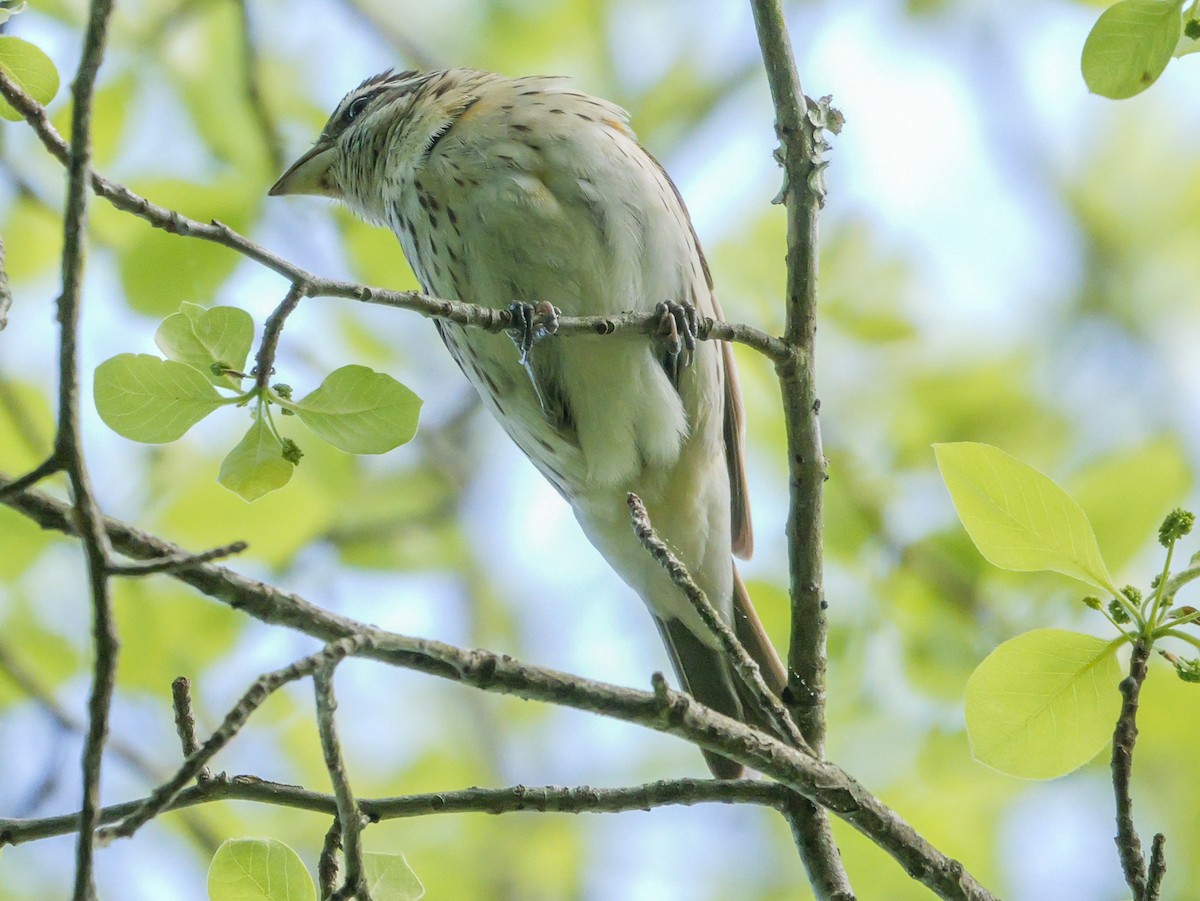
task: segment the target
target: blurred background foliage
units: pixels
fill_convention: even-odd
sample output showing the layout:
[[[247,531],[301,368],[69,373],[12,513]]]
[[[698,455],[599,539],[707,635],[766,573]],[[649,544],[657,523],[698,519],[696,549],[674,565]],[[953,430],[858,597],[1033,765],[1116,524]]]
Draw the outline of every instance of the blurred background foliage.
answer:
[[[829,754],[1005,898],[1122,899],[1106,757],[1054,783],[1021,783],[973,763],[962,726],[961,692],[970,670],[998,643],[1035,624],[1099,629],[1077,601],[1084,588],[1060,577],[1007,575],[986,567],[957,524],[929,451],[932,441],[990,441],[1051,474],[1082,500],[1118,580],[1145,584],[1158,564],[1150,539],[1163,513],[1194,498],[1200,387],[1200,165],[1189,59],[1143,96],[1117,105],[1086,96],[1077,59],[1097,5],[1056,0],[815,0],[788,4],[802,79],[811,94],[832,93],[848,124],[835,142],[822,232],[819,379],[828,481],[826,547],[830,611]],[[382,68],[466,65],[512,73],[561,73],[628,108],[643,141],[676,178],[694,214],[728,317],[778,331],[784,245],[771,111],[747,3],[705,0],[127,0],[119,3],[95,112],[95,165],[107,175],[198,220],[218,218],[314,271],[394,288],[416,287],[393,239],[312,198],[265,198],[282,165],[306,148],[343,92]],[[223,410],[174,446],[135,447],[86,417],[89,464],[105,511],[197,550],[243,538],[252,549],[232,564],[339,612],[393,628],[640,687],[667,665],[645,612],[577,534],[568,512],[479,409],[427,322],[403,313],[314,298],[288,323],[277,371],[302,394],[334,367],[355,361],[391,372],[427,399],[419,439],[381,459],[352,459],[293,429],[307,456],[288,488],[248,506],[215,483],[220,459],[245,428],[244,411]],[[434,899],[791,899],[809,896],[784,823],[766,811],[722,807],[597,816],[440,816],[371,826],[367,849],[404,853]],[[704,771],[695,749],[638,729],[352,661],[339,670],[340,719],[355,789],[360,797],[523,782],[617,785]],[[75,809],[89,651],[81,557],[77,549],[0,508],[0,811],[34,817]],[[178,761],[168,695],[172,677],[192,677],[201,728],[211,728],[255,676],[313,649],[308,639],[257,623],[159,577],[117,586],[123,650],[104,800],[139,797]],[[21,124],[0,129],[0,221],[16,302],[0,341],[0,470],[19,474],[50,449],[62,173]],[[82,340],[86,371],[117,352],[152,352],[156,321],[183,302],[238,304],[262,322],[287,286],[224,249],[167,235],[95,203]],[[284,809],[225,802],[166,816],[98,858],[103,897],[200,899],[210,852],[227,836],[274,835],[314,864],[328,822]],[[1192,790],[1200,725],[1194,691],[1157,666],[1145,691],[1134,786],[1142,833],[1167,832],[1170,898],[1200,883],[1200,810]],[[738,349],[748,409],[758,554],[744,572],[777,640],[786,636],[785,467],[776,383],[768,363]],[[326,789],[308,691],[275,694],[217,763],[220,769]],[[72,842],[65,838],[3,850],[0,899],[65,897]],[[70,79],[86,10],[82,0],[35,0],[8,28],[45,49]],[[861,898],[928,898],[884,855],[838,823],[849,871]],[[51,108],[60,130],[70,121],[66,91]]]

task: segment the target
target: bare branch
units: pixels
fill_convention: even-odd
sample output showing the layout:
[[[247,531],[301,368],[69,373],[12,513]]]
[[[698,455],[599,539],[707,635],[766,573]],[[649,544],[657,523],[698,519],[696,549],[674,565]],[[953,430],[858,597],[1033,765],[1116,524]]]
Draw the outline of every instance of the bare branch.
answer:
[[[762,709],[768,712],[784,737],[795,747],[816,756],[800,733],[788,712],[763,680],[759,667],[728,625],[723,621],[681,562],[655,532],[643,502],[635,493],[628,493],[627,500],[637,537],[647,551],[667,572],[675,584],[684,594],[710,630],[719,641],[740,676],[753,691]]]
[[[335,817],[326,834],[318,864],[318,883],[319,897],[326,900],[337,890],[337,886],[341,879],[341,866],[342,832],[339,819]],[[336,804],[337,799],[331,799]]]
[[[37,484],[43,480],[62,471],[63,467],[56,456],[51,456],[23,476],[13,480],[0,488],[0,501],[6,496],[19,493]]]
[[[275,691],[287,683],[308,676],[330,661],[336,661],[370,646],[371,639],[360,635],[349,635],[332,642],[319,652],[302,659],[284,668],[261,676],[227,715],[221,725],[203,745],[187,757],[183,764],[171,778],[162,784],[134,811],[117,823],[100,830],[98,837],[103,841],[132,836],[136,830],[168,807],[176,795],[195,778],[216,753],[229,743],[255,710]]]
[[[303,289],[304,295],[337,297],[413,311],[425,317],[447,319],[461,325],[500,333],[514,325],[509,310],[497,310],[459,301],[437,298],[417,292],[398,292],[320,277],[307,271],[274,254],[219,222],[201,223],[145,199],[123,186],[92,172],[91,179],[93,191],[116,207],[172,234],[204,240],[227,247],[273,271]],[[626,313],[611,316],[559,317],[556,335],[632,333],[655,335],[661,319],[654,313]],[[779,363],[790,358],[790,351],[780,339],[746,325],[726,323],[706,318],[699,322],[698,338],[731,341],[749,346]],[[61,162],[65,162],[66,146],[47,118],[45,111],[0,71],[0,94],[22,113],[52,155]]]
[[[172,695],[175,725],[181,744],[184,757],[189,757],[198,751],[200,747],[195,733],[196,723],[191,709],[190,682],[186,677],[181,676],[172,681]],[[210,770],[203,766],[197,773],[197,780],[203,782],[213,777]]]
[[[330,901],[339,901],[350,898],[360,898],[369,901],[363,864],[361,839],[362,817],[354,798],[343,758],[334,720],[337,705],[333,689],[332,679],[336,661],[330,660],[314,671],[313,676],[316,701],[317,722],[326,768],[330,776],[337,805],[337,817],[341,832],[345,875],[342,887],[330,896]]]
[[[1161,889],[1161,884],[1166,872],[1165,845],[1165,836],[1161,833],[1156,833],[1152,840],[1151,851],[1147,875],[1145,901],[1158,901]]]
[[[824,199],[820,181],[823,121],[805,102],[780,0],[752,0],[751,4],[774,108],[780,148],[777,154],[784,168],[784,186],[779,195],[787,210],[787,270],[784,341],[790,352],[787,358],[776,360],[784,411],[790,493],[786,531],[789,562],[792,620],[788,659],[789,681],[787,701],[804,736],[819,755],[823,753],[827,622],[822,559],[823,493],[826,470],[818,419],[819,404],[815,384],[815,344],[817,296],[817,218]],[[799,801],[791,811],[793,831],[815,893],[822,899],[852,899],[853,895],[826,814]]]
[[[108,543],[83,458],[79,412],[79,363],[78,338],[86,239],[92,103],[96,78],[102,61],[112,0],[92,0],[79,65],[72,87],[71,141],[66,156],[67,179],[62,260],[62,292],[58,300],[59,342],[59,405],[54,457],[68,474],[74,501],[74,513],[84,548],[91,599],[94,654],[91,691],[88,706],[89,721],[82,757],[82,813],[77,845],[74,899],[88,901],[94,897],[94,830],[99,804],[99,788],[103,750],[108,731],[108,715],[115,684],[118,639],[112,613],[107,568],[109,552]]]
[[[655,694],[620,687],[524,663],[484,651],[467,651],[440,642],[388,633],[332,613],[293,594],[210,564],[171,574],[201,592],[268,623],[286,626],[325,641],[364,635],[372,642],[359,650],[358,655],[437,676],[487,691],[567,706],[639,724],[675,736],[738,761],[782,783],[847,821],[897,860],[912,876],[945,898],[984,901],[993,897],[957,862],[940,853],[900,817],[834,764],[820,761],[700,705],[686,695],[665,690]],[[37,491],[29,491],[3,501],[46,527],[74,534],[67,506]],[[131,557],[150,557],[183,552],[172,544],[109,518],[106,522],[114,548]]]
[[[782,806],[787,789],[764,780],[677,779],[627,787],[607,788],[516,785],[498,788],[478,788],[373,799],[359,799],[358,808],[370,822],[444,814],[481,813],[496,815],[520,812],[579,814],[645,811],[672,806],[691,806],[710,803]],[[174,811],[224,800],[252,801],[335,817],[338,805],[334,796],[240,774],[234,777],[220,776],[180,791],[165,810]],[[79,813],[35,819],[0,819],[0,846],[21,844],[76,832],[79,824]],[[102,808],[99,823],[106,825],[117,822],[137,811],[147,802],[143,799]],[[337,836],[336,849],[340,849],[340,825],[335,822],[329,832]]]
[[[132,564],[110,563],[108,569],[109,574],[127,576],[143,576],[152,574],[167,573],[215,561],[243,553],[250,546],[244,541],[238,541],[200,553],[142,561]]]
[[[1133,755],[1138,733],[1136,722],[1140,699],[1140,691],[1147,675],[1150,649],[1146,640],[1137,640],[1132,649],[1129,674],[1120,684],[1119,689],[1123,699],[1122,708],[1113,734],[1111,766],[1116,808],[1117,835],[1115,839],[1124,877],[1133,894],[1134,901],[1144,901],[1148,898],[1147,871],[1140,840],[1133,820],[1133,805],[1130,789]],[[1163,869],[1162,847],[1158,847],[1158,868]],[[1156,879],[1161,882],[1161,872]]]
[[[284,299],[266,320],[263,337],[256,358],[256,382],[260,388],[267,386],[274,369],[274,361],[285,320],[296,308],[304,295],[304,290],[300,284],[293,283]]]

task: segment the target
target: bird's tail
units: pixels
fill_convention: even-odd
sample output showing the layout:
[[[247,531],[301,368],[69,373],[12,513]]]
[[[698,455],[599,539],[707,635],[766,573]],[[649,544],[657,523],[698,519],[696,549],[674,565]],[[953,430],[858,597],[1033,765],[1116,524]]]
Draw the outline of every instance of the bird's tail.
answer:
[[[702,704],[726,715],[768,732],[777,733],[776,728],[748,685],[742,680],[723,651],[701,641],[678,620],[663,620],[655,617],[676,673],[683,688]],[[768,688],[777,695],[781,695],[786,684],[786,671],[753,606],[743,583],[735,568],[733,605],[735,634],[757,664]],[[702,751],[711,771],[716,778],[731,779],[741,777],[743,770],[742,764],[708,751]]]

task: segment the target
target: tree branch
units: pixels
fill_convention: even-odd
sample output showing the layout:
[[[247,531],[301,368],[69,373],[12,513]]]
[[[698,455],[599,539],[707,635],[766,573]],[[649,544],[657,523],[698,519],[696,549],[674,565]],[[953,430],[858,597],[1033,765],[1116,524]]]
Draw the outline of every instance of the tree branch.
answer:
[[[318,729],[326,768],[331,778],[337,807],[337,819],[340,827],[345,876],[342,887],[330,896],[330,901],[354,898],[368,899],[363,863],[361,837],[362,815],[355,801],[342,755],[334,718],[337,706],[332,681],[336,660],[328,660],[313,672]]]
[[[77,847],[74,898],[78,901],[94,899],[94,829],[99,803],[99,787],[103,750],[108,731],[108,715],[115,684],[118,639],[112,613],[108,579],[108,543],[83,458],[79,412],[79,364],[78,335],[86,241],[91,119],[94,86],[103,55],[112,0],[92,0],[79,66],[73,85],[71,142],[66,155],[67,178],[62,259],[62,291],[58,303],[58,320],[60,325],[58,425],[53,456],[58,465],[67,470],[74,501],[74,511],[84,549],[91,599],[94,654],[91,692],[88,705],[88,724],[82,757],[82,806]]]
[[[256,355],[255,378],[259,388],[266,388],[274,371],[274,362],[283,327],[287,319],[296,308],[305,294],[301,285],[293,283],[284,299],[268,317],[264,325],[263,337]]]
[[[179,676],[172,683],[172,696],[175,725],[184,757],[189,757],[198,751],[200,746],[196,736],[196,722],[191,708],[190,683],[186,677]],[[202,767],[197,773],[197,781],[203,782],[213,777],[207,767]]]
[[[358,799],[357,809],[371,822],[444,814],[480,813],[494,815],[521,812],[581,814],[645,811],[666,807],[716,803],[780,807],[789,793],[781,786],[761,780],[676,779],[628,787],[608,788],[515,785],[498,788],[478,788],[373,799]],[[175,811],[224,800],[252,801],[333,816],[338,813],[335,796],[244,775],[230,777],[222,775],[180,791],[164,810]],[[79,827],[79,813],[34,819],[0,818],[0,846],[21,844],[76,832]],[[140,809],[148,798],[104,807],[98,816],[101,826],[116,823]]]
[[[115,207],[171,234],[203,240],[222,245],[270,269],[300,288],[307,297],[327,296],[410,310],[428,318],[446,319],[462,325],[499,333],[513,327],[511,312],[412,292],[398,292],[320,277],[266,250],[220,222],[201,223],[157,204],[94,172],[90,174],[93,191]],[[655,313],[626,313],[607,316],[559,317],[555,335],[657,334],[661,319]],[[778,362],[790,358],[785,342],[747,325],[730,323],[705,317],[698,322],[698,337],[704,340],[721,340],[744,344]],[[27,120],[51,155],[65,164],[66,146],[42,108],[0,71],[0,94]]]
[[[820,435],[814,371],[817,293],[817,217],[824,198],[820,182],[823,118],[806,104],[786,27],[781,0],[752,0],[753,13],[776,116],[780,160],[784,168],[784,185],[780,195],[787,210],[787,269],[784,340],[790,354],[775,361],[781,389],[789,467],[789,509],[786,528],[789,563],[792,617],[788,659],[789,681],[787,700],[803,735],[818,754],[823,753],[827,621],[822,562],[823,488],[827,470]],[[849,899],[854,897],[825,813],[799,801],[791,811],[793,832],[818,898]]]
[[[158,786],[138,808],[114,825],[101,829],[97,837],[103,842],[132,836],[136,830],[167,808],[188,783],[195,779],[212,757],[228,744],[252,714],[272,693],[287,683],[312,674],[319,668],[364,648],[370,644],[370,639],[359,635],[349,635],[332,642],[320,651],[281,669],[259,677],[225,718],[221,725],[206,742],[187,757],[182,765],[170,779]]]
[[[167,557],[127,564],[108,563],[108,571],[111,575],[134,576],[141,576],[166,573],[222,559],[243,553],[249,546],[245,541],[237,541],[196,554],[188,554],[178,557]]]
[[[433,675],[482,690],[572,707],[649,727],[736,760],[780,782],[842,818],[899,861],[908,873],[944,898],[984,901],[993,897],[958,862],[943,855],[895,813],[834,764],[818,760],[701,706],[688,696],[664,689],[653,693],[624,688],[528,664],[485,651],[467,651],[440,642],[388,633],[325,610],[297,596],[213,564],[175,572],[172,577],[264,622],[289,627],[327,642],[358,635],[370,639],[357,655]],[[114,548],[131,557],[142,558],[184,553],[180,548],[110,518],[105,522]],[[45,526],[74,535],[68,507],[38,491],[29,491],[2,501]]]
[[[786,709],[764,681],[758,666],[732,630],[720,617],[704,593],[695,582],[681,562],[655,532],[644,504],[636,494],[629,492],[627,499],[637,537],[647,551],[667,572],[676,586],[682,591],[714,636],[718,639],[738,674],[753,691],[763,710],[769,713],[779,730],[779,734],[797,748],[812,756],[816,756],[803,737]]]
[[[1155,878],[1153,896],[1148,889],[1147,870],[1140,840],[1133,819],[1133,804],[1130,789],[1134,748],[1138,734],[1136,722],[1140,699],[1140,689],[1147,675],[1150,648],[1146,640],[1137,640],[1132,649],[1129,674],[1120,684],[1119,689],[1123,700],[1122,707],[1113,735],[1111,766],[1116,808],[1117,835],[1115,840],[1125,879],[1133,894],[1134,901],[1144,901],[1157,895],[1157,886],[1161,881],[1165,865],[1162,852],[1164,840],[1162,834],[1154,837],[1152,861]]]

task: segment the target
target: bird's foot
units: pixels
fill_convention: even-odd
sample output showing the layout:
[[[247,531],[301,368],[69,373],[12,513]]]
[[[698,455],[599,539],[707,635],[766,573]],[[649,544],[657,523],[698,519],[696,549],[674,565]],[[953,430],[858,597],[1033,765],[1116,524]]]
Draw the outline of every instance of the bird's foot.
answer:
[[[506,332],[517,346],[522,364],[526,364],[529,353],[536,341],[557,332],[559,312],[550,302],[542,301],[536,304],[513,302],[508,309],[513,323]]]
[[[691,363],[697,340],[697,313],[695,307],[689,303],[680,303],[676,301],[663,301],[656,306],[655,311],[660,317],[658,335],[664,346],[662,365],[672,382],[677,388],[683,371]]]

